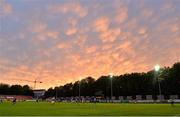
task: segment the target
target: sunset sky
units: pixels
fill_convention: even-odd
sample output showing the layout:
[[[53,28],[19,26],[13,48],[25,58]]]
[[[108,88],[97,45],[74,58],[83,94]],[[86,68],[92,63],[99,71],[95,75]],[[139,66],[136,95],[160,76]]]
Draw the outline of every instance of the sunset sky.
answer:
[[[28,84],[33,87],[33,83],[24,80],[34,81],[36,79],[43,82],[42,84],[37,84],[37,88],[47,88],[75,81],[85,77],[90,76],[97,78],[102,75],[108,75],[110,72],[116,75],[121,74],[135,72],[145,72],[152,69],[156,63],[162,66],[170,66],[174,63],[180,60],[180,0],[0,0],[0,82],[12,84]]]

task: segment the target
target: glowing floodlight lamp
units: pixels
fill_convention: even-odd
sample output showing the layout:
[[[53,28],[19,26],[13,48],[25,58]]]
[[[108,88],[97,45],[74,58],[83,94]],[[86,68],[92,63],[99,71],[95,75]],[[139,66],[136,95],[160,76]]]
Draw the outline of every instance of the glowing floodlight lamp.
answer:
[[[109,73],[110,78],[113,78],[113,73]]]
[[[160,67],[159,65],[155,65],[154,69],[156,70],[154,71],[159,71]]]

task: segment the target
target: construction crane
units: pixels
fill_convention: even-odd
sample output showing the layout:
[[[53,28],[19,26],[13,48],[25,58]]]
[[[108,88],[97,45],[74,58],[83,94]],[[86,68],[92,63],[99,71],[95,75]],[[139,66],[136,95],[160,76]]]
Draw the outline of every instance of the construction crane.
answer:
[[[40,81],[35,80],[34,83],[34,90],[36,87],[36,83],[43,83]]]

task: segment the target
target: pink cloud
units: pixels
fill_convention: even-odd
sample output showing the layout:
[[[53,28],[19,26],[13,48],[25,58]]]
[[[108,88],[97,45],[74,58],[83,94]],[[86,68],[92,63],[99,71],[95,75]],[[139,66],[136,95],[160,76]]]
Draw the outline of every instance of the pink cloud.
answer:
[[[63,14],[69,13],[73,13],[79,16],[80,17],[85,17],[87,14],[88,13],[87,8],[83,7],[81,4],[77,3],[68,3],[64,4],[58,4],[49,6],[49,8],[48,8],[50,12],[55,13],[65,13]]]
[[[103,43],[108,42],[112,42],[116,40],[117,38],[121,33],[121,29],[119,28],[114,28],[110,29],[109,26],[110,23],[109,18],[105,17],[101,17],[97,18],[94,22],[94,26],[93,24],[95,31],[99,33],[99,37],[102,41]]]
[[[73,28],[69,28],[66,32],[66,35],[70,36],[71,35],[76,34],[77,30],[75,27],[71,27]]]
[[[117,29],[109,29],[105,31],[104,30],[101,34],[100,32],[100,38],[102,41],[103,42],[114,42],[121,33],[121,29],[119,28],[115,28]]]
[[[59,43],[58,45],[57,43],[57,48],[60,49],[65,49],[69,48],[70,45],[66,43]]]
[[[135,55],[135,51],[132,47],[133,44],[132,41],[128,40],[124,40],[124,41],[117,46],[116,46],[115,50],[117,51],[121,51],[121,55],[125,56],[126,57],[133,57]]]
[[[69,18],[68,20],[68,24],[71,26],[76,26],[78,22],[78,20],[74,18]]]
[[[140,28],[138,31],[139,34],[141,35],[146,34],[147,31],[146,28]]]
[[[46,33],[48,37],[54,39],[58,39],[59,33],[60,32],[54,31],[47,31]]]
[[[102,46],[102,50],[107,50],[111,49],[113,45],[109,44],[103,44]]]
[[[34,24],[28,28],[29,33],[34,33],[33,37],[32,37],[34,41],[35,42],[48,40],[46,39],[58,39],[59,37],[59,32],[55,30],[52,30],[48,29],[48,28],[47,24],[40,22],[36,23],[38,22],[33,22]]]
[[[7,15],[12,13],[12,6],[9,4],[4,0],[0,0],[0,15]]]
[[[84,46],[84,44],[87,39],[87,35],[85,34],[81,34],[83,35],[78,35],[76,39],[75,39],[73,43],[80,46],[80,48],[83,44]]]
[[[98,32],[102,32],[107,30],[109,26],[109,19],[106,17],[99,17],[101,18],[97,18],[94,22],[94,29]]]
[[[86,53],[89,54],[95,52],[96,52],[97,48],[94,46],[92,47],[90,47],[86,48]]]
[[[172,25],[170,29],[172,33],[173,32],[177,32],[179,30],[179,26],[177,24],[173,24],[175,25]]]
[[[115,20],[116,22],[120,24],[124,22],[128,17],[128,11],[127,7],[120,7],[122,8],[118,8],[117,13]]]

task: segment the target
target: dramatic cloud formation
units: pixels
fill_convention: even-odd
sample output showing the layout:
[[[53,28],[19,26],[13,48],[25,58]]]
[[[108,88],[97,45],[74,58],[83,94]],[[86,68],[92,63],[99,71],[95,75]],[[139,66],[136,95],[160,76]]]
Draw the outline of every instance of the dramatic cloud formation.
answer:
[[[14,84],[28,84],[32,86],[35,79],[43,82],[42,84],[38,84],[36,88],[46,88],[53,87],[57,85],[62,85],[69,82],[73,82],[77,80],[81,77],[91,76],[97,78],[102,75],[107,75],[110,73],[117,75],[132,72],[145,72],[152,69],[154,65],[158,63],[162,66],[167,66],[171,65],[175,62],[180,61],[180,14],[179,10],[180,2],[176,0],[109,0],[85,1],[81,0],[77,1],[47,0],[20,0],[16,1],[8,0],[0,0],[0,82]]]

